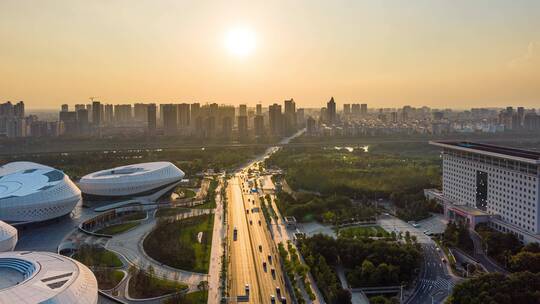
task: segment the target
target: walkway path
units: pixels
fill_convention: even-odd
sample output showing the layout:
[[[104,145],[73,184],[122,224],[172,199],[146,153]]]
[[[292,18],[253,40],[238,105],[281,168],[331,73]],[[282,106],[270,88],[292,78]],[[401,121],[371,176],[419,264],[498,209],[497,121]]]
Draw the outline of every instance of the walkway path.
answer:
[[[151,231],[157,221],[153,214],[134,229],[115,236],[107,243],[105,247],[110,250],[115,252],[123,257],[128,263],[136,266],[141,269],[146,269],[151,265],[154,270],[155,276],[176,281],[180,281],[188,285],[191,291],[195,291],[200,281],[207,280],[207,274],[196,273],[173,268],[156,261],[147,255],[144,251],[142,245],[145,235]],[[184,217],[196,216],[203,213],[208,214],[211,210],[198,209],[200,210],[192,210],[187,213],[183,213]]]
[[[479,234],[473,229],[469,229],[469,235],[473,241],[474,247],[474,257],[479,263],[483,265],[485,269],[489,272],[499,272],[505,274],[510,273],[505,269],[499,265],[488,256],[485,253],[482,246],[482,240]]]
[[[213,234],[211,255],[209,269],[209,276],[208,281],[209,291],[208,298],[210,303],[220,303],[221,299],[220,284],[220,276],[222,264],[223,246],[226,230],[223,224],[224,209],[223,206],[223,198],[221,195],[221,190],[223,186],[223,180],[220,180],[220,184],[216,189],[216,198],[215,196],[216,206],[214,220]]]

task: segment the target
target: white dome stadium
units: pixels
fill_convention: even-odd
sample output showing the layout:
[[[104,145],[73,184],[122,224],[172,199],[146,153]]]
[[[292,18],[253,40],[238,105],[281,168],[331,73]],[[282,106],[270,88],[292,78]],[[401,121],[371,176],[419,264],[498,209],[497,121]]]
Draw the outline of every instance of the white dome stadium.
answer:
[[[148,163],[134,164],[95,172],[82,177],[78,184],[85,197],[91,199],[122,197],[134,197],[147,196],[162,190],[167,190],[173,187],[181,181],[185,175],[183,171],[170,162],[150,162]]]
[[[14,249],[18,239],[18,234],[17,229],[13,227],[2,221],[0,221],[0,252],[11,251]]]
[[[62,171],[40,164],[29,162],[12,162],[0,167],[0,219],[9,222],[32,222],[43,221],[69,214],[81,199],[80,191],[72,181]]]
[[[36,252],[23,251],[19,252],[8,252],[0,253],[0,303],[15,303],[22,304],[45,303],[96,304],[98,300],[98,290],[97,281],[93,273],[84,265],[70,258],[49,252]]]

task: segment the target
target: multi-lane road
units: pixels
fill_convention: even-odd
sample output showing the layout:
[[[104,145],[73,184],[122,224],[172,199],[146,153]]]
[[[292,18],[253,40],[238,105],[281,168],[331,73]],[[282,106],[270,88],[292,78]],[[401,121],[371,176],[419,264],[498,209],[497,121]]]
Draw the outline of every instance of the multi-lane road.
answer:
[[[228,183],[229,207],[229,229],[228,236],[230,252],[229,284],[229,294],[230,302],[247,300],[251,303],[271,303],[272,295],[277,303],[282,303],[282,297],[287,303],[291,303],[289,294],[286,288],[277,249],[269,234],[267,225],[261,209],[260,201],[257,193],[251,193],[245,172],[241,172],[232,177]],[[249,291],[245,288],[249,285]]]

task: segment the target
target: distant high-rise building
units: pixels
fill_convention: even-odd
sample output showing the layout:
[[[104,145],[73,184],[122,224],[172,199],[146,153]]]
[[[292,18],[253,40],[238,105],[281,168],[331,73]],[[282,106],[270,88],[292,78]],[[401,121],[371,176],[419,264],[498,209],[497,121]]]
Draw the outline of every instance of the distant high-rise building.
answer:
[[[69,135],[75,135],[79,133],[79,126],[77,118],[77,112],[73,111],[60,111],[59,114],[59,121],[63,123],[64,129],[65,130],[64,134]]]
[[[256,137],[263,137],[264,135],[264,117],[261,113],[261,115],[256,115],[254,118],[254,132]]]
[[[163,107],[163,124],[164,134],[167,135],[173,135],[177,133],[178,129],[178,124],[177,105],[175,104],[164,104]]]
[[[86,134],[88,133],[90,129],[89,120],[89,115],[88,111],[84,108],[79,108],[76,112],[77,122],[78,126],[78,130],[80,134]]]
[[[262,104],[257,104],[256,107],[256,115],[262,115]]]
[[[62,112],[66,112],[69,111],[69,105],[67,104],[62,104],[61,106],[61,110]]]
[[[222,136],[225,138],[231,138],[232,134],[233,126],[233,117],[229,116],[224,116],[222,119],[222,124],[221,122],[222,128]]]
[[[178,104],[178,124],[180,129],[185,132],[187,128],[190,124],[190,117],[191,119],[190,110],[190,104],[186,103],[181,103],[183,104]]]
[[[147,110],[147,127],[149,134],[155,134],[155,133],[157,126],[157,109],[156,104],[153,103],[148,105]]]
[[[106,123],[112,123],[114,120],[114,109],[112,104],[106,104],[102,107],[104,107],[104,111],[103,122]]]
[[[272,104],[274,105],[269,106],[269,117],[270,133],[274,136],[281,136],[283,133],[283,125],[282,110],[281,105],[277,104]]]
[[[360,107],[360,115],[363,116],[367,116],[368,110],[368,105],[366,104],[361,104]]]
[[[524,107],[518,107],[517,110],[517,122],[518,128],[522,128],[524,122],[525,112]]]
[[[215,137],[216,133],[216,117],[212,115],[205,118],[204,123],[204,127],[203,125],[204,131],[204,137],[207,138],[211,138]]]
[[[118,105],[114,105],[114,114],[115,122],[120,123],[126,123],[131,121],[133,116],[132,115],[132,108],[131,104],[116,104]]]
[[[530,131],[540,131],[540,116],[538,115],[534,112],[531,112],[524,115],[524,122],[523,126],[525,130]]]
[[[238,117],[239,116],[246,116],[247,118],[247,105],[243,104],[239,105]]]
[[[247,139],[248,135],[248,117],[246,116],[238,116],[238,132],[239,138],[240,140],[244,140]]]
[[[76,113],[77,111],[82,109],[86,109],[86,105],[84,104],[77,104],[76,103],[75,108]]]
[[[285,100],[284,103],[285,108],[284,115],[284,124],[285,132],[288,134],[292,134],[296,129],[297,122],[296,119],[296,107],[295,103],[293,99],[289,99],[291,100]]]
[[[150,105],[143,103],[135,103],[133,109],[134,113],[134,117],[135,121],[140,122],[147,122],[148,114],[148,106]]]
[[[98,126],[102,125],[101,124],[101,103],[98,101],[93,101],[92,104],[91,108],[92,110],[92,121],[93,125]]]
[[[326,113],[327,118],[326,119],[329,124],[331,124],[335,123],[337,119],[336,114],[336,104],[333,97],[332,96],[330,100],[327,104],[327,108]]]
[[[13,109],[14,113],[14,116],[20,118],[24,118],[25,116],[25,106],[23,101],[19,101],[18,103],[14,105]]]
[[[343,114],[347,116],[351,114],[351,104],[344,104],[343,107]]]
[[[299,127],[305,127],[306,122],[305,119],[305,110],[303,108],[299,108],[298,110],[297,108],[296,117],[297,123]]]
[[[308,135],[312,136],[315,135],[316,131],[316,123],[315,119],[310,116],[309,116],[306,121],[307,123],[306,131]]]

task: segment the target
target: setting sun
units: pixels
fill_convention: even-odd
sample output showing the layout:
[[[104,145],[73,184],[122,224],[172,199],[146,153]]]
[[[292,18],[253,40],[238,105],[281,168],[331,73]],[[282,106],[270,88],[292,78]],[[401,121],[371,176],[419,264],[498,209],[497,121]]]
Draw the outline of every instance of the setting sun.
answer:
[[[235,28],[228,31],[225,38],[225,44],[227,49],[234,55],[243,57],[251,54],[254,50],[256,46],[256,40],[255,33],[251,30],[247,28]]]

